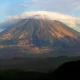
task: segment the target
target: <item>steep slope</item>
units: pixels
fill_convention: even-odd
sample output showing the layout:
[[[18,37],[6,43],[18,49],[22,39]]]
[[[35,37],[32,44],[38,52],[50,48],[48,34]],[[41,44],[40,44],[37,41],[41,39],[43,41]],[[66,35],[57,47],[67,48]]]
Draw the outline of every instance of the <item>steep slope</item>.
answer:
[[[7,47],[17,46],[22,48],[26,50],[31,53],[31,52],[36,53],[42,53],[51,51],[55,51],[59,52],[59,51],[63,52],[61,51],[65,52],[69,50],[73,51],[72,50],[74,49],[75,50],[79,49],[80,42],[79,35],[80,33],[72,29],[66,25],[59,21],[56,20],[52,21],[54,20],[49,20],[45,15],[45,19],[43,16],[37,15],[36,16],[28,19],[24,19],[19,22],[11,27],[4,31],[0,34],[1,41],[0,42],[1,48],[5,47],[6,45],[6,47],[9,46]]]

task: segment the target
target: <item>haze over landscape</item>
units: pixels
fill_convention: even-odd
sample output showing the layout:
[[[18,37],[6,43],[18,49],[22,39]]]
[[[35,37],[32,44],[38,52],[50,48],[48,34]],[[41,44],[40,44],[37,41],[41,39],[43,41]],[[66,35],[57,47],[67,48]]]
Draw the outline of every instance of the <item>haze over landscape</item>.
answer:
[[[46,0],[48,1],[42,0],[2,0],[0,3],[0,70],[4,70],[17,69],[26,71],[30,71],[41,72],[41,74],[39,72],[37,76],[37,77],[41,76],[42,73],[44,75],[42,72],[47,72],[50,70],[54,71],[54,73],[50,73],[56,75],[56,73],[55,72],[59,70],[57,68],[61,65],[66,62],[80,60],[80,1],[78,0]],[[25,75],[25,72],[21,72],[21,74],[24,73]],[[62,70],[64,69],[60,68],[58,68]],[[29,73],[32,75],[33,75],[33,73]],[[14,70],[10,71],[13,72],[14,72]],[[66,64],[65,68],[67,66]],[[71,66],[74,64],[70,65]]]

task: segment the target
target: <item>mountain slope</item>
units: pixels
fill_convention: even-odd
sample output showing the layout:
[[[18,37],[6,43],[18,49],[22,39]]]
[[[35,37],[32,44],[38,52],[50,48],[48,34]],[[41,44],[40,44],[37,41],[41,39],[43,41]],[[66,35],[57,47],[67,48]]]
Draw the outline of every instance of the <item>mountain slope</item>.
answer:
[[[59,52],[60,51],[64,51],[65,49],[65,52],[68,50],[74,51],[73,49],[75,48],[75,52],[80,46],[79,47],[80,43],[79,33],[80,35],[80,33],[72,29],[66,25],[59,21],[55,20],[49,20],[46,16],[46,18],[41,17],[43,16],[38,15],[34,18],[24,19],[19,22],[11,27],[2,32],[1,31],[0,37],[1,41],[0,39],[0,45],[4,47],[7,46],[5,47],[17,46],[22,48],[26,50],[31,53],[42,53],[46,52],[44,53],[51,51],[55,51]]]

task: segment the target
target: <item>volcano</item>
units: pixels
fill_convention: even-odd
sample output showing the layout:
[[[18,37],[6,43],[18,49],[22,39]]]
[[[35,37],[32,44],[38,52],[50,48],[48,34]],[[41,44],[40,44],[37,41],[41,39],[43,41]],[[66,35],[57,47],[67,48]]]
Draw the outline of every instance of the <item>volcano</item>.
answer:
[[[50,53],[50,52],[54,54],[55,53],[74,53],[72,52],[79,53],[80,51],[80,33],[71,28],[63,23],[59,21],[55,20],[50,20],[47,16],[43,15],[35,15],[35,16],[25,19],[22,20],[7,29],[0,33],[0,52],[1,52],[0,56],[5,56],[3,55],[7,52],[10,55],[17,55],[18,52],[18,55],[23,56],[22,52],[23,53],[32,55],[31,54],[35,55],[38,54]]]

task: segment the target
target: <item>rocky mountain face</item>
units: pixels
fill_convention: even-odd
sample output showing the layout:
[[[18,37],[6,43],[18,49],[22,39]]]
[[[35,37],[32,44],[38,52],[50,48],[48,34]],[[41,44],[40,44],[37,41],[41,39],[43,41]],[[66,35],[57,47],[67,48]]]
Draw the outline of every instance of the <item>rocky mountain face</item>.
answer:
[[[57,52],[57,53],[61,51],[62,52],[69,52],[76,51],[74,52],[78,51],[79,53],[80,45],[80,39],[79,37],[80,33],[72,29],[63,23],[59,21],[55,20],[50,20],[46,17],[44,18],[43,16],[37,15],[36,16],[31,18],[25,19],[24,19],[20,21],[16,24],[12,26],[4,31],[0,33],[0,44],[1,50],[3,54],[4,52],[5,51],[12,52],[14,51],[15,54],[15,49],[14,49],[16,46],[16,49],[19,48],[18,50],[19,52],[17,53],[22,53],[22,52],[31,54],[34,53],[44,53],[53,52],[53,54]],[[10,47],[12,51],[9,51]],[[5,50],[3,52],[2,50],[3,48]],[[9,49],[6,49],[7,48]]]

